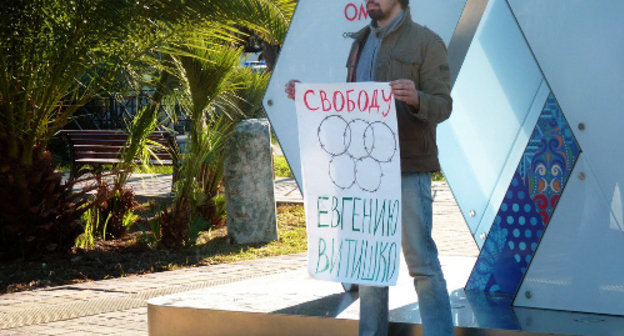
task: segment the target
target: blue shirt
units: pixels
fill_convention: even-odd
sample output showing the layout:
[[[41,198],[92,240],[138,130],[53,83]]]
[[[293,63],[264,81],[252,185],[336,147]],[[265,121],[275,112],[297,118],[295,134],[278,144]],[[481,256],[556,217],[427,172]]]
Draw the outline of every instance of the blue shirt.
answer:
[[[384,37],[398,25],[404,15],[404,11],[401,11],[392,21],[385,25],[380,27],[376,25],[376,21],[371,22],[370,27],[370,32],[365,43],[360,53],[356,71],[356,81],[359,82],[374,81],[376,76],[376,62],[379,48]]]

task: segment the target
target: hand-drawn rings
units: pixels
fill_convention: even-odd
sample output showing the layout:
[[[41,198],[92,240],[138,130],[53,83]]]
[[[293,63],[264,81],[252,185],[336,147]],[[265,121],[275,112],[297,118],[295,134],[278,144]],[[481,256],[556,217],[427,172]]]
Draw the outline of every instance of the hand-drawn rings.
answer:
[[[369,157],[363,159],[357,160],[355,167],[355,179],[358,186],[364,191],[371,192],[376,192],[380,188],[384,174],[383,173],[381,163]]]
[[[332,156],[338,156],[347,153],[352,158],[357,160],[369,157],[378,162],[385,163],[391,162],[397,152],[398,146],[395,133],[386,123],[379,121],[369,122],[359,118],[354,119],[348,122],[342,117],[337,115],[332,115],[324,118],[319,125],[317,131],[317,135],[321,148],[327,153]],[[361,142],[354,139],[362,138]]]
[[[394,131],[385,123],[378,121],[376,121],[369,124],[364,133],[364,145],[367,152],[373,160],[382,163],[389,163],[393,158],[397,151],[397,140]]]
[[[350,145],[347,151],[350,156],[355,159],[362,159],[366,157],[370,156],[370,154],[366,147],[365,141],[365,135],[366,131],[370,125],[370,123],[362,119],[355,119],[350,121],[347,127],[349,128],[351,137]],[[355,139],[362,139],[362,141],[358,141]]]
[[[336,115],[324,117],[317,129],[317,135],[320,146],[331,158],[328,166],[330,179],[334,185],[341,189],[348,189],[357,184],[361,190],[369,192],[376,192],[382,184],[383,174],[382,164],[392,161],[398,149],[396,134],[388,125],[380,121],[369,122],[363,119],[357,118],[347,122],[343,117]]]
[[[356,164],[354,160],[347,155],[341,155],[337,156],[333,156],[329,163],[329,177],[333,184],[342,189],[348,189],[352,187],[356,182]]]
[[[340,116],[335,115],[331,115],[322,120],[317,129],[317,135],[321,148],[326,152],[332,156],[338,156],[344,154],[350,146],[351,137],[349,124],[345,119]],[[335,134],[338,134],[338,140],[331,141],[336,138]]]

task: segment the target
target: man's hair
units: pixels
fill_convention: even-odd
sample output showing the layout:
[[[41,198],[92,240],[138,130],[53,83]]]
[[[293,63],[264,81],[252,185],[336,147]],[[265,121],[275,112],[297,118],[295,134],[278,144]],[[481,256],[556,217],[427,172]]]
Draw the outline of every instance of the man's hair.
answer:
[[[399,0],[400,3],[403,9],[407,8],[407,7],[409,4],[409,0]]]

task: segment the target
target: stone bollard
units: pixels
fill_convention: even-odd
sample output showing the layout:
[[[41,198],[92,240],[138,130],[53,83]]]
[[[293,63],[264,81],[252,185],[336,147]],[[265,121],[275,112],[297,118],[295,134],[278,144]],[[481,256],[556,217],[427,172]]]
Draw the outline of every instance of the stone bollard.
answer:
[[[236,244],[268,242],[278,239],[273,173],[273,166],[270,140],[269,123],[267,119],[248,119],[239,123],[230,138],[227,150],[228,155],[225,161],[225,174],[224,178],[226,195],[227,217],[227,225],[228,233]]]

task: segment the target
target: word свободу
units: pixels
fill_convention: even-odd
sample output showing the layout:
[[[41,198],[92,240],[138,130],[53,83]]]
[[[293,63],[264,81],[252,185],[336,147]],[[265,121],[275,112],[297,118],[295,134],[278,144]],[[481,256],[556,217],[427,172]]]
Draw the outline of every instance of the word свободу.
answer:
[[[315,90],[311,89],[306,91],[303,95],[303,102],[308,110],[313,111],[321,110],[325,112],[333,111],[338,113],[343,112],[353,112],[355,111],[373,113],[381,113],[382,117],[387,117],[390,112],[393,101],[393,95],[388,87],[388,91],[375,89],[369,93],[367,90],[357,90],[353,89],[341,90]]]

